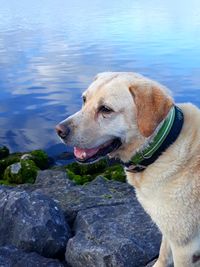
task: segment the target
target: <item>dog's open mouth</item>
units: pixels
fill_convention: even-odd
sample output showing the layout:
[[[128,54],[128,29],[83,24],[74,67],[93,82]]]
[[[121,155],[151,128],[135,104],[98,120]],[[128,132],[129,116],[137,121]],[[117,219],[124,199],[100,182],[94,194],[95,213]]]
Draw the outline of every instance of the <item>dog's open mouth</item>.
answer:
[[[118,149],[121,145],[122,144],[120,139],[118,138],[116,138],[99,146],[94,148],[88,149],[83,149],[78,147],[74,147],[74,154],[77,161],[81,163],[90,163],[95,161]]]

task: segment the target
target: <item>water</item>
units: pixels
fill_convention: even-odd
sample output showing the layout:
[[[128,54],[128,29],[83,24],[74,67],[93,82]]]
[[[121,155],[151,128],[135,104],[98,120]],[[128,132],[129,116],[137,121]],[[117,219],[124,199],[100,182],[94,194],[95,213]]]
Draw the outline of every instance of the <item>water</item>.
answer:
[[[168,86],[172,91],[177,102],[191,101],[200,107],[199,91],[200,87],[200,0],[181,1],[177,0],[162,1],[158,0],[123,0],[119,1],[109,0],[72,0],[35,0],[30,1],[0,0],[0,144],[6,145],[13,151],[26,151],[41,148],[45,149],[51,154],[55,154],[67,149],[60,142],[54,132],[54,127],[56,123],[78,110],[81,105],[80,95],[87,87],[98,72],[107,71],[134,71],[150,77]]]

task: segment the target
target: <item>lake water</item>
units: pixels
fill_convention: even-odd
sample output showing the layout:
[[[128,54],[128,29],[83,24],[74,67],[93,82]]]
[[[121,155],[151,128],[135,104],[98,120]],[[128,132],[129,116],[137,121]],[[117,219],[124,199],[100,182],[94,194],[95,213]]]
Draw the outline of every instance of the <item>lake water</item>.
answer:
[[[168,86],[172,91],[177,102],[190,101],[200,106],[200,4],[199,0],[182,1],[176,0],[163,1],[159,0],[125,0],[119,1],[109,0],[67,0],[19,0],[0,0],[0,138],[0,144],[6,145],[13,151],[26,151],[41,148],[45,149],[51,154],[59,153],[67,149],[59,141],[54,131],[55,124],[81,108],[81,94],[87,87],[98,72],[107,71],[134,71],[150,77]]]

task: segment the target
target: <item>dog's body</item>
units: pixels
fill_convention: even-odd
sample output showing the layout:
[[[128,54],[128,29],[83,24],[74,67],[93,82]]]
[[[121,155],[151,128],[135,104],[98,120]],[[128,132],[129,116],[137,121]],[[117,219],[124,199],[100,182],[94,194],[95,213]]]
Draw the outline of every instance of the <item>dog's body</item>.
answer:
[[[160,157],[143,172],[139,173],[133,173],[127,172],[127,178],[129,183],[135,187],[138,199],[146,211],[159,227],[163,235],[163,242],[159,259],[155,266],[168,266],[172,261],[172,255],[169,247],[171,247],[173,252],[174,264],[179,267],[200,266],[200,127],[200,111],[195,107],[190,104],[180,105],[184,115],[184,125],[181,133],[175,143],[170,146]],[[196,265],[191,262],[196,260]]]
[[[174,105],[174,101],[163,86],[139,75],[131,73],[103,73],[98,76],[84,95],[84,105],[82,110],[61,123],[57,128],[58,133],[67,144],[75,146],[75,155],[79,161],[86,162],[96,160],[105,153],[112,157],[117,157],[126,162],[130,160],[137,151],[147,146]],[[154,267],[166,267],[173,262],[175,267],[191,267],[200,266],[200,127],[200,110],[191,104],[178,105],[184,114],[184,123],[181,131],[174,143],[169,146],[156,160],[142,171],[134,173],[127,171],[127,181],[135,187],[138,199],[146,211],[161,230],[163,237],[159,257]]]

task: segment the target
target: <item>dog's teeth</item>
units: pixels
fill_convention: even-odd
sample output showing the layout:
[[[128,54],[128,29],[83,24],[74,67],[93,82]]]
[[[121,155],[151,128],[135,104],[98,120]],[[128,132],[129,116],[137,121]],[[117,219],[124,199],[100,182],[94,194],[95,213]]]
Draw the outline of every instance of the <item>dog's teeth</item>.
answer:
[[[84,152],[83,151],[82,158],[86,158],[86,152]]]

